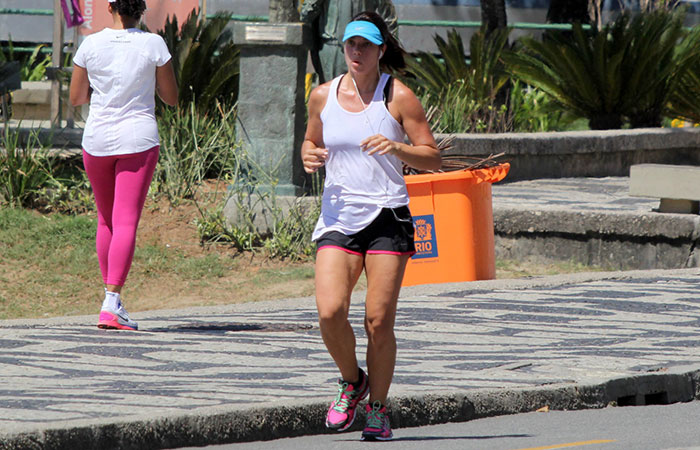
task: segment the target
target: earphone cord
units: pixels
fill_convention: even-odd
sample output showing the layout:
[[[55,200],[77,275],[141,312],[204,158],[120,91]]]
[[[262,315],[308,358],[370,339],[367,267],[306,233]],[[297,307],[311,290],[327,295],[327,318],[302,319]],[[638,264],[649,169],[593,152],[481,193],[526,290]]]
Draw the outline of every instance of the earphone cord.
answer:
[[[353,76],[350,72],[349,74],[355,88],[359,101],[361,102],[363,115],[364,115],[366,120],[369,125],[373,135],[377,134],[375,131],[369,116],[367,114],[366,110],[371,104],[372,100],[370,100],[370,103],[366,106],[361,96],[359,89]],[[381,81],[381,75],[380,78]]]
[[[362,105],[362,110],[365,117],[372,131],[373,135],[377,134],[372,125],[371,121],[366,112],[366,110],[369,106],[369,105],[365,106],[364,102],[362,99],[360,92],[353,75],[348,70],[348,73],[352,81],[359,99]],[[381,71],[379,61],[384,53],[380,50],[377,67],[378,79],[378,85],[381,81]],[[370,105],[374,97],[374,93],[373,97],[370,101]],[[376,86],[375,89],[376,92]]]
[[[372,125],[372,122],[366,111],[371,104],[375,94],[370,101],[369,105],[365,105],[360,94],[360,92],[355,80],[351,73],[349,73],[350,77],[352,81],[359,99],[362,105],[362,111],[369,125],[373,135],[378,134]],[[373,181],[383,188],[384,196],[387,200],[389,197],[389,193],[387,188],[386,183],[380,183],[373,170]],[[396,216],[396,212],[392,210],[397,221],[404,221]],[[378,85],[381,81],[381,73],[379,73],[379,78]],[[380,131],[381,129],[381,122],[380,124]],[[376,86],[375,91],[376,93]]]

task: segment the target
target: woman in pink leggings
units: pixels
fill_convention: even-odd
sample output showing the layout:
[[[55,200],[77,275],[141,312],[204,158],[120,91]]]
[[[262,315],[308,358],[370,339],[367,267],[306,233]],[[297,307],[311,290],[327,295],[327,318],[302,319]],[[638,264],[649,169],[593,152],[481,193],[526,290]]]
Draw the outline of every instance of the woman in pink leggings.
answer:
[[[94,193],[98,214],[96,245],[99,263],[105,287],[105,295],[98,323],[99,328],[138,330],[138,324],[130,318],[122,304],[120,294],[127,277],[133,258],[137,226],[159,155],[159,139],[155,114],[155,92],[166,103],[173,106],[177,104],[177,86],[168,49],[160,36],[139,30],[137,26],[146,7],[145,0],[104,0],[113,18],[113,26],[87,37],[76,52],[70,90],[70,101],[75,106],[90,102],[90,109],[82,140],[84,165]]]

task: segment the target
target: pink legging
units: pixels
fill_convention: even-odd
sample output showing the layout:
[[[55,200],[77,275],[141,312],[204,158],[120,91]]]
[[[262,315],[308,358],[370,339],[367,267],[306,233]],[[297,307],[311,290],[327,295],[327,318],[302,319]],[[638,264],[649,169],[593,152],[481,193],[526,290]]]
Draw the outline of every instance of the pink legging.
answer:
[[[138,225],[145,200],[159,155],[159,145],[147,151],[133,154],[98,157],[90,155],[83,150],[83,163],[94,193],[98,215],[98,223],[96,237],[96,245],[99,263],[104,283],[108,285],[122,286],[125,282],[132,262]]]

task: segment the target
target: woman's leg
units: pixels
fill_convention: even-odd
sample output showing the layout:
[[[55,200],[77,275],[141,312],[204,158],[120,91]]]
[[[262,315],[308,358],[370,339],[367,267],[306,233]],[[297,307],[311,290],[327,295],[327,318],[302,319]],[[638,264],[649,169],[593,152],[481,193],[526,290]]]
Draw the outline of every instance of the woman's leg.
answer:
[[[84,167],[92,188],[96,203],[98,219],[96,237],[96,248],[103,281],[106,285],[109,268],[108,262],[109,258],[109,253],[112,237],[112,216],[114,201],[114,173],[116,157],[97,157],[89,155],[87,152],[83,151],[83,157]]]
[[[396,356],[396,341],[394,333],[394,326],[399,292],[405,268],[410,255],[376,254],[367,253],[365,260],[365,266],[367,277],[367,294],[366,303],[365,326],[368,338],[367,361],[370,389],[370,403],[378,401],[385,405],[394,371]]]
[[[330,406],[326,416],[326,426],[337,431],[345,431],[353,424],[358,403],[366,397],[368,389],[367,377],[359,369],[355,352],[356,342],[353,330],[348,320],[351,293],[363,269],[363,255],[349,253],[334,247],[323,247],[317,252],[316,269],[316,296],[320,327],[323,340],[331,356],[340,370],[341,378],[338,382],[338,394]]]
[[[145,152],[120,157],[115,166],[114,199],[112,217],[112,236],[107,263],[108,269],[106,283],[108,291],[117,292],[125,282],[132,263],[135,246],[136,234],[138,225],[145,200],[158,158],[159,146]]]
[[[343,380],[350,382],[358,382],[358,365],[355,352],[355,336],[348,319],[351,293],[363,269],[363,254],[351,254],[337,248],[325,248],[319,249],[316,259],[315,271],[316,299],[319,316],[319,322],[322,338],[329,352],[339,369]]]

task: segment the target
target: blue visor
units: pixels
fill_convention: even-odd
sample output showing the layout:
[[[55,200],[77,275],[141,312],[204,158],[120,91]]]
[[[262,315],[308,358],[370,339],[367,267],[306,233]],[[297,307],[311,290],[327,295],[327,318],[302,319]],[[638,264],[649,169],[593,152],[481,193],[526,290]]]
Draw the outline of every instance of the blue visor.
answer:
[[[362,20],[358,20],[349,23],[346,27],[343,38],[343,42],[352,37],[360,36],[366,39],[376,45],[382,45],[384,42],[380,30],[373,23]]]

